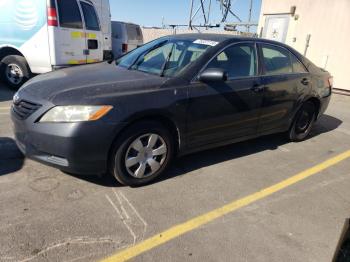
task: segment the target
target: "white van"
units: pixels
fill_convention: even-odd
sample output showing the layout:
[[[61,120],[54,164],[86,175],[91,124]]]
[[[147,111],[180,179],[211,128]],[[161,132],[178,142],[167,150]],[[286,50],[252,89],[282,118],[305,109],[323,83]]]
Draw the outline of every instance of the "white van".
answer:
[[[119,57],[132,50],[144,44],[142,31],[140,26],[136,24],[116,21],[112,21],[112,49],[114,57]]]
[[[111,57],[111,20],[109,0],[0,0],[0,76],[10,87],[17,89],[34,74],[45,73],[59,68],[73,65],[99,62]]]

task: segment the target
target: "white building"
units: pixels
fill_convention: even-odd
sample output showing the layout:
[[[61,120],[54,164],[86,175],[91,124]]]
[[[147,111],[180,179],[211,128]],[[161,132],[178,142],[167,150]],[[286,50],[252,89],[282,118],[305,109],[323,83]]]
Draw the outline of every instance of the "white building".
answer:
[[[277,40],[285,43],[293,47],[306,56],[317,65],[329,71],[334,77],[334,84],[335,88],[350,91],[350,83],[349,79],[350,75],[350,0],[262,0],[262,6],[258,28],[258,32],[262,37]]]

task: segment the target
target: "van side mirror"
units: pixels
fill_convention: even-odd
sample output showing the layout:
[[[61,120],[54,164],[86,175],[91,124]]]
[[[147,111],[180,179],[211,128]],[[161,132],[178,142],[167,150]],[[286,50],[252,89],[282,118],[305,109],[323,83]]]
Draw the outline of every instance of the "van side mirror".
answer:
[[[202,72],[199,77],[199,81],[206,83],[209,82],[223,82],[227,81],[228,77],[227,73],[222,69],[218,68],[209,68],[211,69],[207,69]]]

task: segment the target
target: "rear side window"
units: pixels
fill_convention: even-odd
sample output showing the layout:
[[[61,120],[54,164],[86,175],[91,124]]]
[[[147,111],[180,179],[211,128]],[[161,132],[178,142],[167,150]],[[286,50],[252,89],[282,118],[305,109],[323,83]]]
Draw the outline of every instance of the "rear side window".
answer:
[[[58,6],[59,17],[60,25],[61,27],[72,28],[82,29],[83,27],[82,20],[79,8],[77,2],[74,0],[59,0],[58,2],[57,0]]]
[[[293,72],[296,73],[306,73],[307,71],[304,65],[299,61],[295,55],[291,54],[291,59],[293,68]]]
[[[293,73],[293,68],[291,62],[290,56],[290,52],[285,49],[276,46],[264,45],[262,46],[263,60],[266,75],[285,74]]]
[[[84,2],[81,2],[81,5],[85,20],[86,29],[89,30],[99,31],[100,29],[99,22],[97,16],[97,15],[93,6]]]
[[[256,71],[257,66],[256,59],[256,54],[254,45],[248,44],[243,44],[241,45],[236,45],[229,47],[212,60],[209,64],[207,68],[217,68],[224,69],[228,74],[229,78],[234,78],[254,76],[256,75]]]

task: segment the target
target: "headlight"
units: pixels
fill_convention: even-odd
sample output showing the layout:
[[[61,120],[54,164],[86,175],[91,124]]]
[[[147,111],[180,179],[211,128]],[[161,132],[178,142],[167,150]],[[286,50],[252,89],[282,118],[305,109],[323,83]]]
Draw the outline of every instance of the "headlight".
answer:
[[[109,112],[113,107],[111,106],[57,106],[48,111],[40,120],[39,122],[74,122],[93,121],[97,120],[101,118]]]

